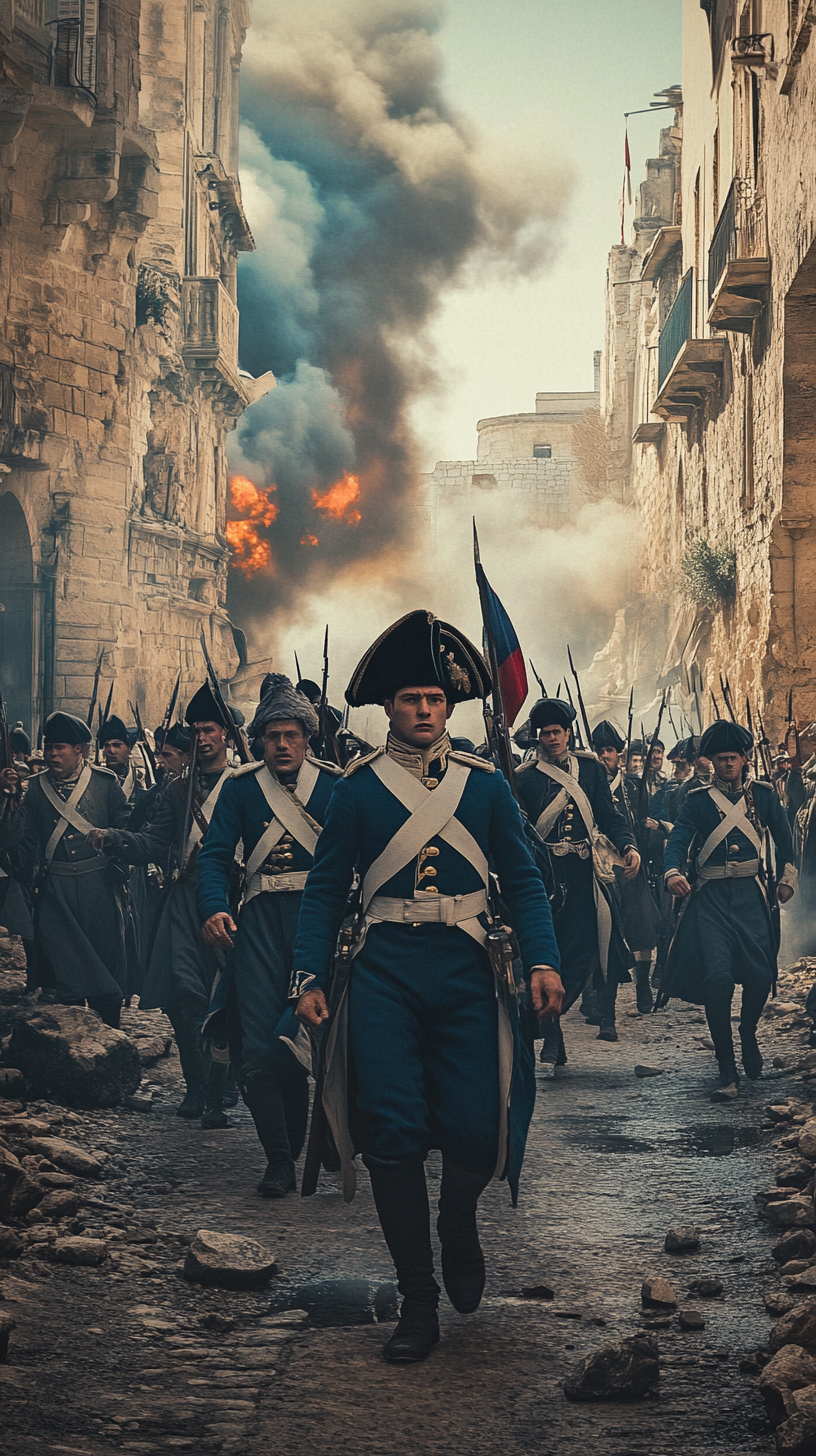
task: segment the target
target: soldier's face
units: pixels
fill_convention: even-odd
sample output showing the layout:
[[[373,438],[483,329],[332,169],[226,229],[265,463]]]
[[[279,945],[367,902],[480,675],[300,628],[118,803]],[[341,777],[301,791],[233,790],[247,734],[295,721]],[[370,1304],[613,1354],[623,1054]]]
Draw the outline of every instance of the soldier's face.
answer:
[[[226,760],[226,731],[222,725],[208,721],[193,724],[197,740],[197,756],[203,767],[213,767],[223,764]]]
[[[641,775],[643,770],[643,759],[642,755],[635,753],[629,754],[628,769],[629,773],[636,775]]]
[[[618,769],[620,761],[620,755],[618,751],[611,747],[606,747],[598,750],[598,756],[600,760],[604,765],[609,773],[613,775]]]
[[[266,725],[263,735],[264,753],[265,763],[270,770],[277,773],[295,772],[299,770],[305,758],[307,741],[302,725],[296,720],[276,720]]]
[[[170,773],[176,775],[180,775],[189,762],[189,755],[168,744],[156,754],[159,763]]]
[[[110,739],[103,745],[103,755],[106,767],[114,771],[119,766],[127,765],[130,755],[130,745],[118,739]]]
[[[655,747],[652,753],[651,762],[651,771],[655,773],[659,772],[662,768],[664,760],[664,749]]]
[[[742,773],[747,761],[747,757],[735,752],[722,752],[724,753],[713,754],[711,760],[716,776],[727,783],[737,783],[741,781]]]
[[[59,743],[45,743],[44,756],[47,766],[56,778],[71,778],[78,772],[85,758],[85,750],[83,745]]]
[[[568,730],[560,724],[544,725],[539,732],[539,741],[546,755],[553,759],[560,757],[567,751],[569,740]]]
[[[436,687],[409,687],[398,690],[393,700],[386,700],[384,705],[392,730],[397,738],[413,746],[426,747],[434,743],[444,732],[446,723],[452,709],[448,704],[443,691]]]
[[[683,782],[689,776],[690,770],[690,765],[686,760],[680,759],[674,759],[674,780],[677,782]]]

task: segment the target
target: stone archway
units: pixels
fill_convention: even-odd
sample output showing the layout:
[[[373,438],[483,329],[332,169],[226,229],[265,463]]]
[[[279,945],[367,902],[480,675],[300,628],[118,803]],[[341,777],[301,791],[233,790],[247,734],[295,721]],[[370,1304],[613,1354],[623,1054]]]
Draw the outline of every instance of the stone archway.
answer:
[[[15,495],[8,492],[0,497],[0,632],[0,683],[9,721],[22,720],[28,732],[32,732],[32,710],[34,663],[34,572],[31,539],[23,510]]]

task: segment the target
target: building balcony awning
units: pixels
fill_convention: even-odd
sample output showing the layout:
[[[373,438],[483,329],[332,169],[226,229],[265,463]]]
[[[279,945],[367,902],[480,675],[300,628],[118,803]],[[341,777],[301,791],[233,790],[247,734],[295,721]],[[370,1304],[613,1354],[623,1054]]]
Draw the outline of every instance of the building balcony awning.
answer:
[[[654,281],[658,276],[668,257],[681,241],[681,228],[677,226],[666,226],[659,229],[650,248],[644,257],[642,267],[642,280],[647,281]]]
[[[689,418],[696,410],[702,408],[708,398],[719,391],[729,344],[723,339],[689,339],[683,345],[666,377],[652,406],[652,412],[667,421]]]
[[[731,332],[750,332],[754,321],[764,308],[771,277],[771,260],[767,257],[732,259],[725,266],[713,295],[707,318],[711,327]]]
[[[632,436],[633,444],[659,444],[665,435],[666,427],[664,421],[646,421],[637,425]]]

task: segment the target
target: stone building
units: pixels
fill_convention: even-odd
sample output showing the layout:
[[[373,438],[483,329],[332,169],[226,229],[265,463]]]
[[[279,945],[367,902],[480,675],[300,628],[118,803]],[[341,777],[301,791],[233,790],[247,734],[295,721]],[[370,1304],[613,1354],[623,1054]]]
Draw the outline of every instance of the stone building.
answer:
[[[728,674],[737,711],[744,714],[746,695],[763,710],[769,731],[781,730],[790,688],[799,719],[816,718],[816,526],[814,522],[816,361],[813,318],[816,299],[816,58],[813,9],[800,0],[684,0],[683,90],[664,94],[677,103],[676,123],[661,134],[660,160],[667,162],[665,189],[648,176],[631,247],[612,249],[608,275],[603,408],[623,489],[641,512],[645,542],[640,593],[620,612],[615,638],[593,672],[599,703],[620,699],[629,682],[672,684],[691,721],[712,718],[711,690],[720,702],[720,674]]]
[[[576,511],[586,485],[575,449],[575,430],[588,414],[600,410],[600,351],[594,355],[594,391],[536,394],[536,412],[485,418],[477,423],[477,453],[475,461],[440,461],[426,477],[431,528],[435,533],[439,506],[453,503],[467,515],[473,515],[484,492],[509,492],[509,508],[519,523],[530,523],[540,527],[555,527],[566,522]]]
[[[0,117],[0,285],[5,306],[0,324],[0,677],[11,715],[36,727],[58,705],[86,716],[101,653],[101,695],[114,680],[114,709],[127,716],[128,702],[138,703],[146,723],[158,720],[181,665],[183,699],[202,676],[201,632],[224,678],[236,671],[241,643],[226,614],[225,435],[245,407],[274,383],[239,375],[236,253],[253,247],[238,184],[238,72],[249,12],[247,0],[111,0],[0,0],[0,49],[3,71]]]

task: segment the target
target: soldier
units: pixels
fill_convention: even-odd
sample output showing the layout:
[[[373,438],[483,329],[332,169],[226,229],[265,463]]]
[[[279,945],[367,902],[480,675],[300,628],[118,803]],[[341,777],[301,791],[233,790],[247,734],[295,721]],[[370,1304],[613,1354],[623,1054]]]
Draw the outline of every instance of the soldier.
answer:
[[[691,774],[691,764],[685,755],[686,751],[686,740],[680,740],[666,755],[666,760],[672,764],[673,773],[672,784],[676,786],[684,782]]]
[[[666,846],[666,887],[673,896],[688,899],[672,943],[658,1005],[663,1005],[673,996],[704,1005],[719,1068],[718,1101],[737,1097],[739,1086],[731,1029],[731,1005],[736,982],[743,984],[740,1030],[743,1071],[751,1080],[760,1077],[763,1062],[756,1035],[758,1020],[776,978],[778,941],[768,897],[773,892],[763,869],[765,831],[775,844],[777,864],[782,868],[775,894],[781,905],[792,897],[797,882],[788,820],[772,785],[762,781],[746,782],[752,735],[741,726],[721,719],[704,732],[700,753],[713,762],[714,784],[690,790]]]
[[[624,943],[618,912],[608,886],[614,876],[601,865],[601,848],[596,837],[600,830],[620,856],[625,879],[634,880],[641,864],[633,832],[613,803],[606,772],[593,753],[571,751],[570,742],[575,709],[561,700],[545,698],[537,701],[530,715],[531,730],[538,735],[538,757],[519,766],[515,782],[520,802],[542,838],[550,845],[554,873],[564,889],[564,901],[554,918],[565,988],[565,1011],[575,1002],[591,981],[600,1016],[599,1040],[614,1042],[618,1039],[615,1023],[615,1006],[618,984],[629,979],[630,955]],[[567,1062],[561,1025],[554,1023],[546,1030],[540,1058],[552,1077],[556,1066]],[[599,869],[605,874],[606,882],[599,877]]]
[[[399,1324],[382,1351],[389,1361],[425,1359],[439,1337],[425,1159],[431,1147],[442,1149],[443,1167],[437,1227],[442,1245],[442,1279],[456,1310],[471,1313],[480,1303],[486,1272],[476,1224],[477,1199],[492,1176],[507,1176],[515,1195],[535,1089],[531,1046],[521,1038],[507,979],[497,982],[487,953],[489,862],[497,874],[518,942],[537,1017],[558,1013],[563,993],[547,895],[525,843],[519,812],[504,778],[487,760],[452,751],[445,723],[456,703],[485,697],[491,681],[482,657],[460,632],[424,611],[414,611],[389,628],[363,656],[345,694],[349,705],[383,704],[390,722],[387,745],[352,762],[335,786],[303,898],[298,926],[292,990],[301,1022],[316,1029],[329,1018],[326,995],[335,946],[356,864],[361,878],[361,933],[354,949],[349,984],[329,1034],[323,1103],[343,1162],[346,1197],[353,1196],[354,1178],[343,1051],[347,1045],[354,1073],[352,1121],[403,1300]]]
[[[227,1067],[203,1055],[198,1039],[220,963],[216,949],[202,941],[195,899],[196,859],[221,791],[234,772],[227,757],[229,739],[234,732],[225,725],[208,683],[195,693],[184,715],[194,737],[195,777],[191,787],[188,776],[174,779],[163,794],[153,822],[139,832],[121,831],[94,835],[90,841],[134,864],[170,862],[171,872],[140,998],[140,1009],[162,1007],[173,1025],[186,1091],[176,1115],[188,1119],[201,1118],[204,1127],[220,1127],[228,1124],[222,1106]]]
[[[653,1000],[650,982],[650,966],[657,943],[661,917],[652,894],[642,862],[634,879],[628,879],[620,865],[614,868],[626,942],[635,959],[636,1003],[638,1011],[645,1015],[652,1010]],[[612,723],[604,720],[592,731],[592,743],[606,771],[614,804],[637,842],[642,834],[638,809],[640,784],[638,780],[623,774],[624,740]]]
[[[161,729],[156,730],[157,759],[162,770],[162,786],[166,787],[172,777],[181,777],[189,763],[192,741],[189,729],[183,723],[179,722],[170,726],[167,730]]]
[[[115,773],[121,784],[126,798],[130,804],[135,799],[137,792],[146,790],[148,786],[143,765],[132,753],[130,740],[127,729],[123,721],[115,715],[111,715],[102,726],[97,736],[97,744],[102,753],[106,768]]]
[[[122,873],[89,845],[88,836],[120,829],[128,820],[129,808],[115,774],[85,761],[92,734],[83,721],[69,713],[55,712],[47,719],[44,731],[45,773],[30,778],[20,808],[5,816],[0,827],[0,848],[9,849],[22,877],[30,884],[38,866],[34,924],[35,950],[39,982],[51,986],[58,1001],[74,1005],[88,1003],[110,1027],[118,1027],[123,996],[127,986],[127,903]]]
[[[248,734],[263,741],[264,760],[239,768],[220,796],[199,858],[196,880],[197,902],[205,941],[228,952],[235,942],[228,975],[218,986],[219,1011],[207,1021],[208,1033],[216,1032],[216,1016],[228,1027],[231,1060],[239,1066],[239,1079],[268,1163],[257,1191],[264,1197],[278,1198],[295,1188],[295,1164],[303,1147],[308,1117],[308,1075],[276,1028],[287,1006],[297,920],[303,890],[339,768],[308,756],[308,741],[318,733],[318,717],[311,703],[284,677],[278,675],[257,709]],[[246,884],[237,926],[229,905],[231,869],[239,842],[243,844]]]

